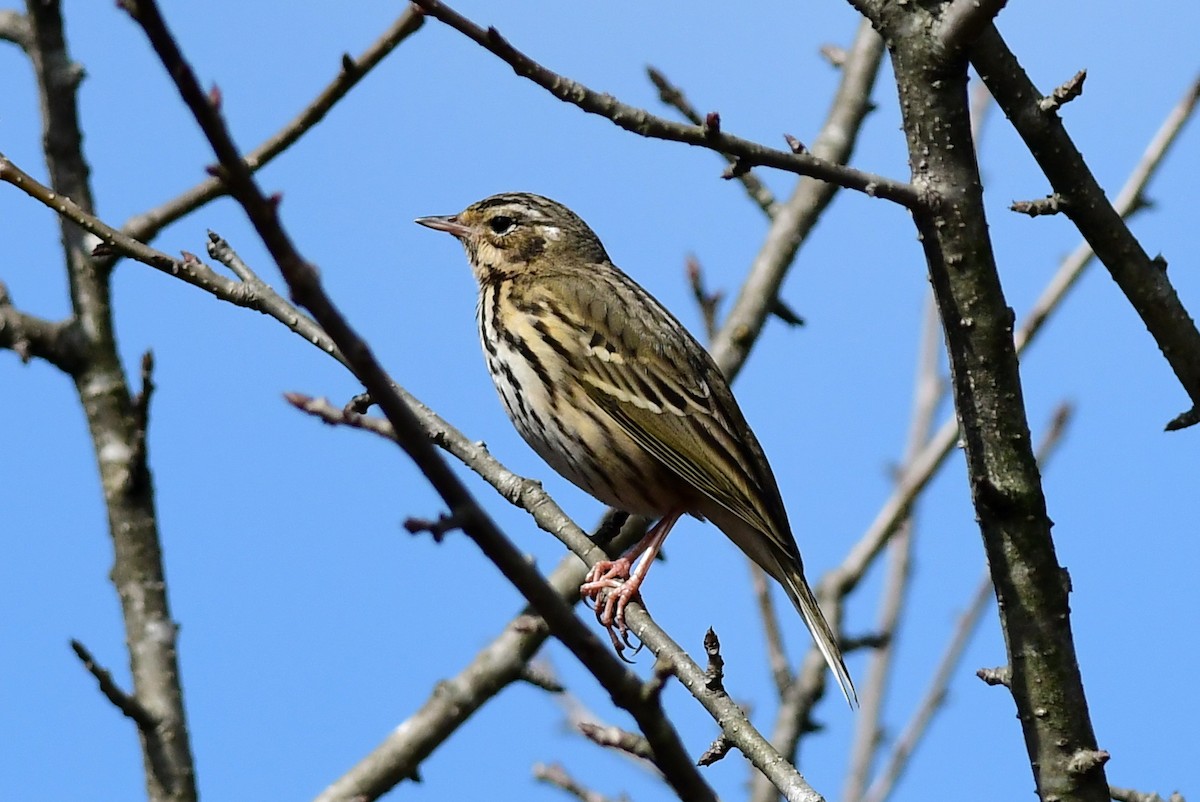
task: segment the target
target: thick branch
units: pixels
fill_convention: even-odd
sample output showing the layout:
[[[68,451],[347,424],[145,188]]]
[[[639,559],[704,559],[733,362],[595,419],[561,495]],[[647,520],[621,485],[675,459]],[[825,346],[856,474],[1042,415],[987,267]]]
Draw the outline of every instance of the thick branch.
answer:
[[[192,802],[196,797],[194,769],[184,711],[175,644],[176,626],[170,615],[150,473],[137,457],[145,442],[116,348],[112,323],[108,274],[92,260],[84,229],[62,213],[58,217],[68,273],[73,316],[79,336],[79,366],[72,374],[88,424],[99,469],[115,558],[111,576],[120,598],[133,678],[133,699],[157,724],[140,730],[148,796],[157,802]],[[84,72],[67,53],[60,6],[57,0],[28,0],[27,14],[33,31],[29,50],[40,92],[46,161],[57,206],[71,205],[89,216],[94,208],[88,180],[89,170],[82,153],[82,135],[76,107],[76,90]],[[12,180],[10,165],[0,159],[4,180]]]
[[[1106,800],[1107,786],[1101,764],[1078,772],[1073,761],[1078,754],[1097,751],[1073,644],[1066,584],[1054,550],[1040,477],[1030,441],[1013,339],[1013,316],[1003,295],[986,226],[981,183],[971,141],[965,63],[946,58],[911,31],[923,28],[912,16],[922,10],[892,7],[875,20],[890,38],[914,182],[924,192],[925,205],[915,216],[945,334],[958,416],[972,494],[996,591],[1012,674],[1012,688],[1038,790],[1044,800]]]
[[[1182,428],[1200,422],[1200,334],[1167,276],[1163,260],[1149,256],[1110,203],[1056,113],[1040,108],[1041,96],[994,27],[987,28],[971,51],[971,62],[1032,153],[1056,193],[1064,201],[1062,210],[1075,224],[1145,324],[1194,405],[1167,425],[1168,430]],[[1192,104],[1200,95],[1200,79],[1196,79],[1189,90]]]

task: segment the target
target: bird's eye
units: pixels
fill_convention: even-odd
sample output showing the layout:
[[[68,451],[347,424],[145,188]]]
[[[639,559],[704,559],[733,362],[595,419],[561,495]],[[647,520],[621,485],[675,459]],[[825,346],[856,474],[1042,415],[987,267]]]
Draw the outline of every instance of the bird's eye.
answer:
[[[516,225],[516,221],[513,217],[504,215],[498,215],[488,220],[488,225],[493,232],[498,235],[503,235],[511,231]]]

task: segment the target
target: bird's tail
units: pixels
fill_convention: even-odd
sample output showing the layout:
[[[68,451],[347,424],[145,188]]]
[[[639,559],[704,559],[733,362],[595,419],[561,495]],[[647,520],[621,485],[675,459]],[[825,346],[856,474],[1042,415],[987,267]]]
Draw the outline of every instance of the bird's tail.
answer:
[[[840,688],[851,707],[856,707],[858,702],[856,692],[835,636],[819,606],[818,602],[801,571],[790,566],[780,565],[780,572],[783,576],[782,585],[803,619],[826,663],[835,676]]]

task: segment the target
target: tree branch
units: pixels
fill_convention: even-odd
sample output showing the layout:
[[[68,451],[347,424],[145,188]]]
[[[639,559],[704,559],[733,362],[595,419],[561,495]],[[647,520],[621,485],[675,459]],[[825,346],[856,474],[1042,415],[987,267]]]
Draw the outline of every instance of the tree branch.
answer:
[[[944,705],[949,685],[960,662],[963,652],[973,636],[984,613],[994,597],[991,576],[985,568],[983,574],[956,626],[952,636],[934,672],[927,691],[894,744],[884,765],[863,796],[846,797],[846,802],[861,799],[865,802],[885,802],[903,773],[933,718]],[[1056,409],[1038,450],[1038,461],[1041,466],[1047,465],[1064,436],[1074,410],[1064,402]]]
[[[823,180],[912,208],[918,203],[916,192],[911,185],[835,164],[810,154],[798,154],[767,148],[756,143],[702,126],[683,125],[655,116],[644,110],[622,103],[610,95],[599,93],[544,67],[508,43],[494,27],[485,30],[438,0],[416,0],[417,4],[429,15],[455,29],[508,63],[518,75],[531,80],[561,100],[575,105],[584,111],[602,116],[624,129],[644,137],[674,141],[714,150],[724,155],[736,157],[744,167],[763,165]]]
[[[1073,643],[1067,587],[1055,553],[1040,476],[1030,440],[1013,337],[1013,314],[1005,300],[988,234],[981,181],[972,148],[965,64],[913,33],[933,25],[924,8],[887,7],[874,21],[890,42],[914,181],[925,192],[925,206],[914,214],[945,334],[953,388],[972,496],[996,592],[1012,675],[1012,690],[1038,792],[1043,799],[1104,800],[1108,788],[1101,762],[1080,771],[1076,756],[1098,751]]]
[[[0,15],[0,40],[8,41],[15,44],[28,54],[32,43],[32,31],[27,17],[19,12],[12,10],[1,10]]]
[[[74,337],[73,321],[52,322],[23,312],[15,307],[5,284],[0,281],[0,348],[10,349],[26,364],[33,358],[43,359],[69,375],[73,375],[80,368],[80,356]]]
[[[92,260],[85,230],[63,213],[58,218],[65,258],[80,361],[72,375],[86,417],[99,470],[114,553],[112,580],[120,599],[133,679],[133,699],[157,722],[153,728],[139,728],[148,796],[155,802],[194,802],[196,795],[193,760],[182,697],[176,648],[176,626],[170,616],[152,486],[148,470],[134,479],[131,457],[137,453],[139,438],[132,401],[117,351],[112,323],[108,274]],[[32,31],[28,51],[38,84],[43,128],[43,144],[55,208],[72,207],[89,216],[94,208],[75,95],[84,70],[68,56],[59,0],[27,0],[27,18]],[[0,156],[0,174],[12,181],[11,165]]]
[[[761,247],[718,334],[713,340],[710,350],[716,362],[731,379],[738,373],[773,307],[784,278],[800,247],[837,191],[836,185],[806,177],[798,183],[791,197],[777,209]],[[870,96],[883,52],[883,42],[867,21],[860,24],[842,71],[842,77],[828,114],[811,148],[812,153],[825,162],[840,163],[850,160],[864,118],[871,108]]]
[[[1057,115],[1038,106],[1041,96],[994,27],[987,28],[971,51],[971,62],[1035,158],[1056,193],[1064,200],[1063,211],[1080,231],[1145,324],[1194,406],[1167,424],[1168,431],[1200,423],[1200,334],[1168,278],[1163,259],[1150,257],[1109,202]],[[1191,83],[1185,102],[1189,109],[1200,96],[1200,77]]]
[[[967,51],[976,39],[995,18],[1007,3],[1007,0],[952,0],[944,6],[936,31],[942,47],[950,52],[959,53]]]
[[[907,599],[911,576],[911,560],[914,540],[912,508],[890,541],[884,588],[879,605],[877,631],[885,636],[887,642],[872,653],[860,700],[861,705],[854,735],[843,798],[844,802],[856,802],[862,798],[877,750],[883,739],[882,719],[888,684],[892,677],[893,659],[902,612]],[[935,414],[945,395],[945,387],[938,373],[941,340],[936,309],[930,297],[926,303],[918,352],[911,423],[901,465],[908,466],[928,443]]]
[[[251,171],[259,170],[291,146],[323,119],[338,102],[400,44],[423,25],[425,16],[410,4],[380,37],[357,57],[343,56],[338,75],[297,115],[277,132],[244,157],[244,162]],[[166,226],[215,199],[228,194],[224,184],[218,177],[211,177],[159,206],[129,219],[121,228],[121,232],[134,239],[148,243]]]

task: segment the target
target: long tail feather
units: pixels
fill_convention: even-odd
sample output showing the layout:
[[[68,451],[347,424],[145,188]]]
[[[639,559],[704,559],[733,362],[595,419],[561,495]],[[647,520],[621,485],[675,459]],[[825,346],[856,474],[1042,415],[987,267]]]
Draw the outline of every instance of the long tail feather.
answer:
[[[858,703],[856,692],[835,636],[821,610],[817,600],[803,575],[798,570],[780,564],[781,573],[784,579],[781,583],[800,614],[850,706],[855,708]]]

